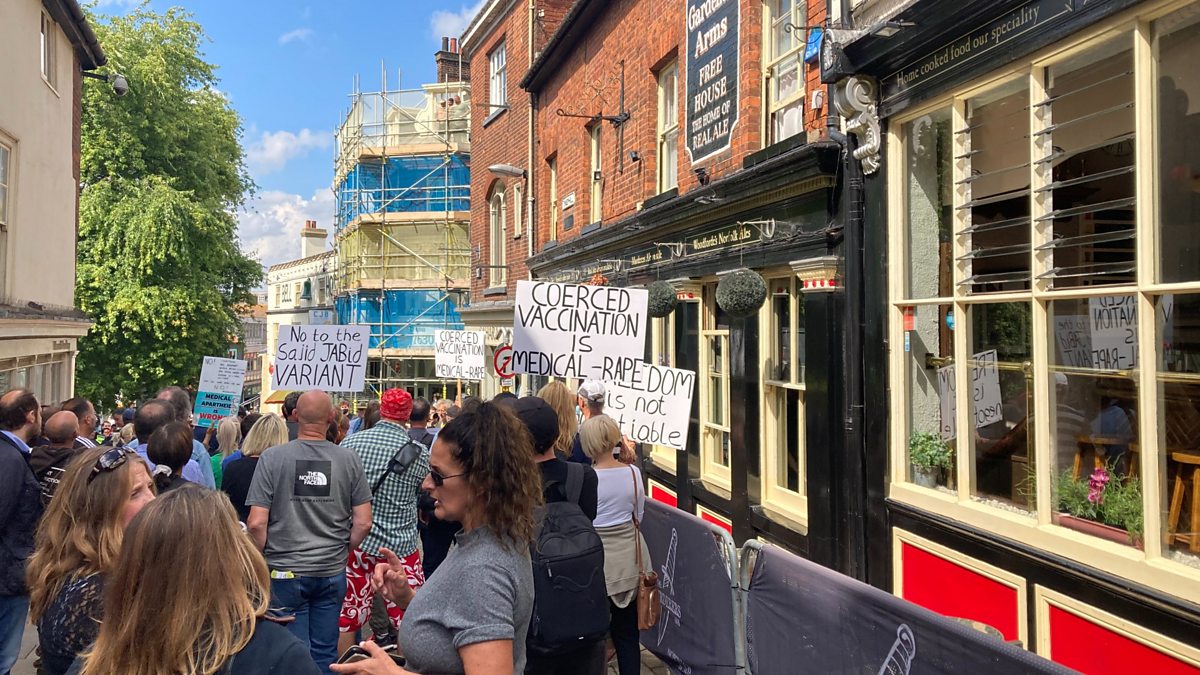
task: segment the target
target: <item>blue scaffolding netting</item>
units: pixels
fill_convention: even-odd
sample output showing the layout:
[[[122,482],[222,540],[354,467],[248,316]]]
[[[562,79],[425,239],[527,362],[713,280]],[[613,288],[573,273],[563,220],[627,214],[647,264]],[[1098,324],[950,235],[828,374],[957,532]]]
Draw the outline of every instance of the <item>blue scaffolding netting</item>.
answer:
[[[460,330],[464,327],[457,308],[450,294],[440,290],[427,290],[360,290],[336,298],[335,305],[339,325],[356,324],[370,327],[369,347],[394,349],[415,348],[432,348],[434,344],[434,332],[441,329]]]
[[[355,165],[337,186],[337,210],[336,229],[340,230],[359,215],[378,213],[468,211],[470,186],[469,159],[461,154],[446,156],[435,155],[390,157],[377,161],[362,161]]]

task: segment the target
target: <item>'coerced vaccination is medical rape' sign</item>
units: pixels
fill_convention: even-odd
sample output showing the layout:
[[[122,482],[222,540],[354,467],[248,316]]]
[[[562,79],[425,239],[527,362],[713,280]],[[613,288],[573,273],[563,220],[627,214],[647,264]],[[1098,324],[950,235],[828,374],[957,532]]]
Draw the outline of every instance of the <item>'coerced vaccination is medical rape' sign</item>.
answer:
[[[316,389],[332,392],[357,392],[363,389],[368,350],[369,327],[365,326],[345,325],[320,326],[304,325],[281,325],[279,330],[277,347],[274,354],[273,388],[278,391],[302,391]]]
[[[665,446],[681,450],[686,449],[687,435],[696,376],[694,372],[655,365],[639,361],[625,372],[626,377],[621,381],[605,381],[606,395],[606,413],[615,419],[625,435],[636,442]]]
[[[197,426],[206,427],[214,426],[220,420],[235,414],[240,404],[247,363],[243,360],[206,356],[203,360],[201,375],[193,411],[193,416]]]
[[[483,380],[487,371],[487,362],[485,340],[485,333],[481,331],[436,330],[434,334],[435,346],[435,369],[437,378],[475,380]]]
[[[518,373],[556,377],[624,381],[626,372],[644,359],[646,339],[648,292],[643,289],[568,284],[523,280],[517,282],[512,348],[512,369]]]

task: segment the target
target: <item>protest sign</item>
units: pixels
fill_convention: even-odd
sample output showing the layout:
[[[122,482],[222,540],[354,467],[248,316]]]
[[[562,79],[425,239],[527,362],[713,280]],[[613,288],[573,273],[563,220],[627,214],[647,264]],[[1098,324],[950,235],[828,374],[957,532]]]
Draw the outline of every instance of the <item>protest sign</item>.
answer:
[[[972,406],[975,428],[982,428],[1002,420],[1002,396],[999,383],[998,358],[996,349],[972,355],[970,373],[972,392]],[[938,369],[937,375],[940,415],[940,435],[943,440],[955,439],[957,433],[956,414],[957,406],[955,372],[954,364]]]
[[[639,362],[626,371],[626,379],[620,382],[605,381],[606,395],[606,413],[615,419],[625,435],[634,441],[686,450],[687,435],[696,376],[694,372]]]
[[[1059,365],[1082,368],[1092,368],[1092,337],[1089,325],[1088,317],[1076,315],[1055,316],[1054,321],[1055,336],[1059,352]]]
[[[522,280],[517,282],[512,348],[512,370],[518,373],[558,377],[623,381],[628,372],[643,361],[646,341],[648,292],[644,289],[593,286]]]
[[[279,327],[278,341],[274,356],[273,388],[278,391],[301,391],[319,389],[331,392],[357,392],[363,389],[368,350],[369,327],[352,325],[317,326],[305,325],[283,325]]]
[[[484,379],[486,372],[486,356],[485,333],[481,331],[436,330],[434,334],[435,340],[435,369],[437,378],[476,380]]]
[[[235,414],[240,404],[247,365],[247,361],[207,356],[203,360],[200,382],[193,410],[193,417],[197,426],[208,427],[214,425],[221,419]]]
[[[937,369],[938,386],[940,409],[940,436],[942,440],[950,440],[955,438],[957,433],[956,410],[956,394],[955,369],[953,364]]]
[[[1089,298],[1089,319],[1091,328],[1092,352],[1092,367],[1099,369],[1124,370],[1137,368],[1138,337],[1137,332],[1137,306],[1134,296],[1099,296]]]

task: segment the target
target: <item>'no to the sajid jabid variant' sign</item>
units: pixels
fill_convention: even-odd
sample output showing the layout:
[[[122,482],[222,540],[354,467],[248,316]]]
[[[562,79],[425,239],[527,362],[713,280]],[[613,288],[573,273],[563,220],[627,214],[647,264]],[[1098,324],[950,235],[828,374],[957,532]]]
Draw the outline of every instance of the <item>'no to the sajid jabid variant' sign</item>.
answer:
[[[733,132],[739,117],[738,99],[740,0],[685,0],[686,15],[687,49],[685,101],[686,115],[686,147],[693,163],[700,162],[730,147]]]
[[[243,360],[206,356],[203,361],[200,381],[193,411],[193,415],[197,426],[207,427],[215,425],[218,421],[235,413],[240,403],[247,363]]]
[[[645,358],[648,292],[643,289],[568,284],[523,280],[517,282],[511,364],[514,372],[533,375],[614,381],[623,381],[627,373]]]
[[[481,331],[436,330],[434,334],[435,344],[435,369],[437,378],[476,380],[483,380],[487,371],[487,363],[485,341],[485,333]]]
[[[304,325],[283,325],[279,327],[278,344],[274,356],[273,388],[278,391],[303,391],[317,389],[332,392],[357,392],[363,389],[368,350],[368,327],[348,325],[318,326]]]

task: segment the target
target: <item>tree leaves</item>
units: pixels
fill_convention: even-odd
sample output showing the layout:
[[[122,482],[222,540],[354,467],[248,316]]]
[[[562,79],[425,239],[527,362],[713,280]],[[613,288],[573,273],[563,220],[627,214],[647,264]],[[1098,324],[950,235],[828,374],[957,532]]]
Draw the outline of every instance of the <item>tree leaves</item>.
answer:
[[[127,15],[92,21],[114,71],[127,75],[131,93],[118,99],[104,83],[88,81],[83,92],[80,220],[77,277],[77,304],[96,321],[93,330],[80,342],[78,392],[104,405],[119,398],[140,398],[167,384],[191,384],[197,380],[202,356],[223,354],[240,325],[233,306],[254,302],[249,290],[261,281],[262,268],[240,251],[233,212],[253,187],[245,170],[239,117],[216,87],[215,68],[203,60],[199,47],[206,39],[199,25],[177,7],[158,15],[144,6]]]

